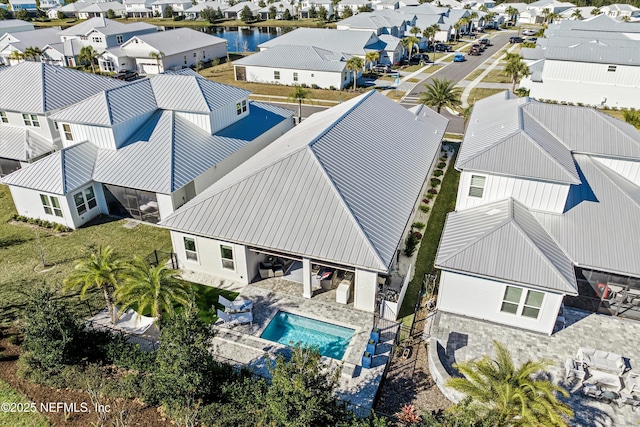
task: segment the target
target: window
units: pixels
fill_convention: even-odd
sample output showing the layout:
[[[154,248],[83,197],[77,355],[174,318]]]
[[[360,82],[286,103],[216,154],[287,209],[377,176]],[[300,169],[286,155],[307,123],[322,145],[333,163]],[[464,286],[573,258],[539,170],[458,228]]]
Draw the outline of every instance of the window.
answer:
[[[231,270],[235,270],[234,263],[233,252],[233,248],[229,246],[221,245],[220,247],[221,251],[222,267],[225,269]]]
[[[236,105],[237,113],[237,115],[240,115],[242,112],[241,104],[239,101]]]
[[[102,41],[101,37],[92,37],[92,42],[97,43],[101,43]]]
[[[482,198],[486,180],[486,176],[475,175],[471,175],[471,182],[469,192],[469,196],[472,197]]]
[[[314,76],[313,72],[311,75],[312,79]]]
[[[248,101],[244,100],[242,102],[242,112],[246,112],[247,110],[247,102]]]
[[[183,57],[184,64],[186,65],[187,63],[187,58],[185,54]]]
[[[63,217],[62,211],[57,197],[40,194],[41,201],[43,205],[44,210],[46,214],[53,215],[60,217]]]
[[[8,123],[8,118],[6,112],[2,111],[0,111],[0,123]]]
[[[193,52],[193,56],[194,58],[197,57],[197,53],[195,52]]]
[[[122,44],[123,42],[123,36],[121,35],[117,35],[116,38],[117,44]]]
[[[84,41],[87,41],[88,40],[88,36],[81,36],[80,39]]]
[[[615,65],[610,65],[609,64],[607,72],[608,71],[609,72],[615,72],[617,70],[617,66]]]
[[[280,80],[280,71],[274,71],[274,79],[276,80]]]
[[[206,51],[203,50],[202,53],[202,57],[205,58],[206,58]]]
[[[73,141],[73,136],[69,124],[63,124],[62,126],[63,128],[65,139],[69,141]]]
[[[500,311],[534,319],[538,318],[542,305],[544,297],[544,293],[531,290],[523,290],[522,288],[507,286],[505,292],[502,304]],[[525,295],[524,302],[521,304],[523,292]]]
[[[89,187],[83,191],[77,193],[73,195],[76,208],[78,215],[82,215],[89,210],[95,208],[97,205],[94,192],[93,187]]]
[[[25,125],[27,126],[40,127],[39,122],[38,116],[36,115],[22,114],[23,120]]]
[[[59,127],[57,122],[56,121],[52,122],[54,123],[55,130],[59,130]]]
[[[295,72],[293,74],[293,81],[296,81],[297,83],[298,79],[298,74],[299,73]]]
[[[194,238],[184,237],[183,239],[184,243],[186,259],[192,261],[198,261],[197,251],[196,249],[195,240]]]

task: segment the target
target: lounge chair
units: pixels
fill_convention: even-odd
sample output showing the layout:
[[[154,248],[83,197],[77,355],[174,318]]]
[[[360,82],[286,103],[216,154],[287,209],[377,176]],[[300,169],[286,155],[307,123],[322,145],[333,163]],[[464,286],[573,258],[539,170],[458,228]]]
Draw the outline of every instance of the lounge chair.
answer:
[[[252,326],[253,322],[253,317],[251,312],[240,313],[236,314],[229,314],[218,309],[217,311],[217,315],[220,320],[222,320],[225,326],[229,327],[233,325],[248,323]]]
[[[253,301],[242,299],[234,301],[230,301],[221,295],[219,295],[218,301],[220,305],[224,306],[227,313],[236,311],[240,311],[251,310],[253,305],[252,302]]]

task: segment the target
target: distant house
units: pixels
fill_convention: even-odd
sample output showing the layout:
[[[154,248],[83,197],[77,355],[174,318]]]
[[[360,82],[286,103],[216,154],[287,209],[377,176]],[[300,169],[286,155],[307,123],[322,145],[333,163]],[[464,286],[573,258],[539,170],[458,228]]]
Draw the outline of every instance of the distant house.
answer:
[[[554,0],[540,0],[533,3],[528,4],[527,9],[521,12],[518,19],[518,23],[539,24],[544,23],[546,19],[545,12],[559,14],[568,9],[575,7],[574,4],[567,2],[561,2]]]
[[[562,304],[608,315],[640,319],[640,252],[631,248],[640,238],[640,133],[632,126],[591,108],[538,103],[528,98],[519,98],[505,92],[477,102],[471,117],[455,166],[461,173],[455,212],[448,214],[434,266],[441,270],[437,307],[440,312],[452,313],[538,333],[553,334]]]
[[[337,29],[342,30],[367,31],[374,31],[377,35],[386,34],[401,38],[405,36],[405,32],[407,28],[407,20],[411,20],[410,16],[388,9],[371,12],[358,14],[340,21],[337,24]]]
[[[27,49],[31,47],[35,47],[40,49],[44,49],[46,45],[52,41],[58,41],[57,32],[60,31],[53,28],[42,29],[27,31],[23,31],[15,33],[7,33],[0,37],[0,63],[8,65],[15,65],[23,60],[15,57],[16,54],[24,54]]]
[[[191,0],[156,0],[151,3],[152,8],[154,16],[171,17],[169,16],[165,16],[165,11],[167,7],[170,7],[173,11],[174,14],[181,15],[188,9],[193,6]]]
[[[295,16],[296,12],[296,8],[288,3],[284,1],[280,2],[276,2],[272,4],[268,4],[263,8],[257,10],[257,15],[259,15],[261,19],[265,20],[270,19],[271,7],[274,7],[275,9],[274,19],[281,20],[285,19],[285,11],[288,11],[291,17]]]
[[[7,33],[15,33],[25,31],[33,31],[34,27],[32,23],[24,21],[17,19],[9,19],[7,20],[0,20],[0,37]]]
[[[522,79],[519,86],[530,89],[530,96],[541,99],[617,108],[640,108],[640,48],[637,41],[640,36],[640,30],[636,24],[621,22],[605,14],[580,21],[572,20],[550,25],[545,32],[546,37],[540,40],[536,49],[523,49],[522,54],[529,66],[530,76]]]
[[[60,131],[50,116],[68,106],[106,89],[118,87],[124,85],[121,81],[74,70],[55,67],[39,62],[26,61],[12,67],[6,67],[0,70],[0,175],[5,175],[21,168],[62,147]]]
[[[134,37],[120,47],[119,52],[127,57],[126,68],[136,70],[142,74],[157,74],[166,70],[184,68],[194,66],[199,62],[206,62],[216,58],[226,57],[227,51],[227,40],[187,28],[179,28],[172,30],[159,32]],[[109,50],[100,58],[101,68],[106,68],[108,63],[112,64],[114,70],[122,69],[122,62],[117,62],[110,61],[120,53]],[[154,58],[152,55],[157,53],[161,54],[161,58]],[[122,56],[116,60],[122,61]]]
[[[197,4],[189,8],[184,11],[184,15],[189,19],[200,19],[202,11],[207,8],[211,8],[213,11],[217,11],[218,9],[222,12],[229,7],[227,3],[214,1],[205,1]]]
[[[226,19],[240,19],[240,12],[245,8],[243,7],[248,7],[254,15],[258,14],[260,9],[262,9],[257,3],[253,3],[248,1],[243,1],[245,2],[240,2],[233,5],[223,10],[223,14]]]
[[[35,13],[37,10],[37,5],[35,0],[10,0],[9,4],[12,11],[26,10],[26,11]]]
[[[330,275],[351,274],[354,291],[354,309],[373,312],[379,277],[386,277],[395,269],[397,254],[411,225],[412,214],[421,198],[425,181],[438,160],[446,119],[427,108],[407,110],[375,90],[312,116],[256,154],[171,215],[161,221],[160,225],[170,229],[174,250],[181,268],[241,283],[249,283],[260,278],[260,265],[272,254],[299,264],[304,298],[312,298],[315,277],[322,265]]]
[[[153,0],[123,0],[123,4],[125,8],[126,15],[129,17],[138,18],[146,18],[153,17],[153,13],[152,6]]]
[[[349,85],[352,81],[352,73],[346,69],[346,59],[342,54],[311,46],[299,46],[279,45],[274,47],[245,57],[234,62],[235,80],[242,81],[289,85],[303,85],[313,87],[341,89]]]
[[[196,75],[161,75],[106,90],[59,111],[51,116],[60,130],[63,149],[7,176],[1,181],[9,187],[19,214],[59,223],[71,228],[77,228],[100,214],[110,214],[155,223],[164,218],[292,127],[292,110],[247,101],[248,91],[213,82]]]
[[[612,4],[610,5],[605,5],[600,8],[603,13],[609,16],[614,17],[621,18],[623,17],[636,18],[640,17],[640,8],[634,6],[630,4]]]
[[[261,51],[275,46],[284,45],[311,46],[333,52],[339,52],[347,58],[354,55],[364,58],[369,51],[377,51],[380,56],[379,62],[386,64],[400,62],[404,56],[404,49],[402,45],[395,42],[396,36],[388,36],[385,41],[374,32],[370,31],[342,30],[332,29],[300,28],[263,43],[258,46]]]
[[[98,0],[80,0],[73,3],[66,4],[55,8],[50,9],[46,14],[52,19],[57,19],[58,12],[62,13],[66,17],[78,17],[78,11],[96,2]]]
[[[78,17],[81,19],[87,19],[97,17],[107,18],[110,10],[113,12],[115,17],[121,17],[126,15],[125,6],[121,3],[114,1],[108,2],[97,2],[86,6],[78,10]]]

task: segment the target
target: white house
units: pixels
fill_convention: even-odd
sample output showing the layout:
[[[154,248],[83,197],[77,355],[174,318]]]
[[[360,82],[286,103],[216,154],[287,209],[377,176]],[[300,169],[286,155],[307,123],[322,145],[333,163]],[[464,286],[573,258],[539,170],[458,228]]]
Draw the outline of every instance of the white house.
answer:
[[[609,5],[603,6],[599,9],[605,14],[612,17],[622,18],[623,17],[636,18],[640,17],[640,8],[634,6],[630,4],[613,4]]]
[[[366,31],[374,31],[377,35],[386,34],[392,35],[400,38],[404,37],[407,26],[407,20],[411,20],[411,17],[398,12],[394,10],[385,9],[372,12],[361,13],[340,21],[337,24],[337,30],[343,30]]]
[[[421,197],[424,183],[437,160],[447,120],[427,108],[408,111],[375,90],[312,116],[248,160],[160,223],[171,230],[173,246],[181,268],[247,284],[261,275],[262,264],[270,254],[290,260],[302,271],[301,282],[304,297],[312,298],[316,266],[328,268],[329,274],[354,276],[354,308],[371,312],[374,308],[379,275],[387,276],[395,266],[396,257],[411,223],[412,214]]]
[[[380,56],[379,62],[387,64],[398,62],[403,58],[404,50],[401,44],[395,42],[397,37],[388,35],[385,41],[374,32],[368,31],[306,28],[298,28],[298,29],[282,35],[259,45],[258,48],[262,51],[276,46],[283,45],[312,46],[332,52],[338,52],[346,57],[357,56],[364,58],[367,52],[372,51],[378,52]]]
[[[218,11],[222,12],[230,7],[227,3],[214,1],[205,1],[197,4],[189,8],[184,11],[184,15],[189,19],[200,19],[202,11],[206,9],[206,8],[210,8],[214,11]]]
[[[59,130],[50,115],[101,90],[122,86],[123,82],[74,70],[55,67],[38,62],[27,61],[11,67],[3,68],[0,73],[0,175],[5,175],[31,163],[62,147]]]
[[[169,16],[165,16],[165,10],[169,7],[172,9],[174,14],[180,15],[189,8],[193,6],[191,0],[156,0],[151,3],[152,8],[154,16],[171,17]]]
[[[145,222],[156,223],[293,127],[292,111],[249,101],[247,91],[210,81],[192,73],[175,75],[165,74],[123,85],[100,93],[59,111],[51,116],[60,130],[63,149],[8,175],[1,181],[9,186],[19,214],[59,223],[71,228],[77,228],[102,213],[134,218]]]
[[[533,3],[528,4],[526,10],[520,13],[518,20],[519,23],[538,24],[545,22],[545,12],[559,14],[575,6],[574,4],[567,2],[561,2],[554,0],[540,0]]]
[[[632,126],[590,108],[538,103],[528,98],[519,98],[505,92],[478,102],[472,114],[455,166],[461,173],[455,212],[448,215],[434,266],[442,270],[439,287],[438,310],[546,334],[552,334],[562,304],[585,308],[605,314],[640,318],[640,252],[631,248],[640,237],[640,148],[640,133]]]
[[[57,19],[58,12],[62,13],[66,17],[78,17],[78,11],[96,2],[98,0],[81,0],[73,3],[66,4],[55,8],[50,9],[46,14],[52,19]]]
[[[56,35],[58,30],[51,28],[42,29],[27,31],[22,31],[15,33],[9,32],[0,37],[0,63],[7,65],[15,65],[23,60],[15,57],[16,54],[24,54],[27,49],[31,47],[35,47],[42,50],[46,45],[52,41],[57,41]]]
[[[352,81],[352,73],[346,67],[346,58],[342,54],[311,46],[278,45],[274,47],[245,57],[234,62],[235,79],[239,81],[289,85],[303,85],[313,87],[341,89],[349,85]]]
[[[33,31],[34,27],[32,23],[24,21],[17,19],[8,19],[6,20],[0,20],[0,37],[7,33],[15,33],[25,31]]]
[[[244,7],[248,7],[254,15],[257,15],[262,8],[256,3],[249,2],[248,0],[244,2],[240,2],[233,5],[229,7],[222,11],[225,18],[230,19],[240,19],[240,14]]]
[[[121,47],[121,51],[133,61],[130,69],[134,69],[143,74],[157,74],[165,70],[185,68],[195,66],[199,62],[205,62],[217,58],[227,57],[227,40],[187,28],[178,28],[172,30],[137,36],[126,42]],[[154,58],[153,54],[160,54],[160,58]],[[120,68],[115,65],[115,69]]]
[[[30,12],[36,12],[37,10],[37,5],[35,0],[11,0],[9,3],[10,6],[12,11],[26,10]]]
[[[119,2],[113,1],[107,2],[97,2],[90,4],[83,8],[78,10],[78,17],[81,19],[87,19],[96,17],[100,17],[105,18],[109,17],[110,11],[112,12],[114,17],[122,17],[126,15],[125,8],[123,4]]]
[[[125,11],[128,17],[141,18],[148,18],[153,16],[153,12],[152,7],[153,0],[123,0],[123,4],[125,8]]]
[[[522,55],[529,64],[531,75],[521,80],[520,86],[530,90],[530,96],[536,98],[598,106],[605,106],[619,108],[640,108],[640,48],[637,41],[640,36],[640,29],[635,24],[622,22],[606,15],[602,15],[581,21],[564,21],[550,26],[545,32],[546,36],[535,49],[522,49]]]

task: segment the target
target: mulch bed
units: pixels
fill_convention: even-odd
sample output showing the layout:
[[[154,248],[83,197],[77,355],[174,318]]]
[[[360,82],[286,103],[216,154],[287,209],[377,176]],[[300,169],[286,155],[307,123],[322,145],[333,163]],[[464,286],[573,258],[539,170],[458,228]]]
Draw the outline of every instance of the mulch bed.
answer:
[[[64,402],[68,405],[75,403],[79,411],[82,403],[86,403],[90,412],[78,412],[72,413],[66,417],[63,411],[42,413],[53,426],[86,427],[92,425],[98,421],[97,415],[94,411],[88,394],[84,391],[68,389],[57,389],[52,387],[35,384],[22,379],[17,376],[17,360],[20,353],[20,346],[7,342],[7,337],[16,333],[16,330],[3,330],[0,342],[0,349],[2,349],[2,356],[0,360],[0,378],[8,383],[16,390],[24,395],[40,409],[41,403],[49,404],[51,402]],[[123,399],[105,401],[112,408],[108,415],[106,425],[112,425],[112,419],[119,415],[119,409],[127,408],[131,410],[131,416],[129,425],[142,427],[165,426],[170,426],[171,422],[163,417],[158,407],[149,407],[136,400]]]

